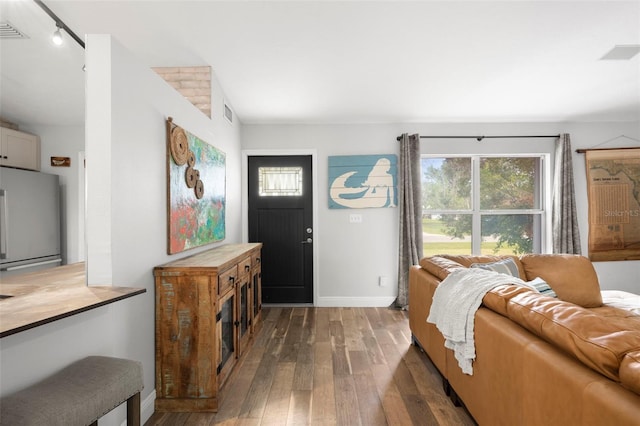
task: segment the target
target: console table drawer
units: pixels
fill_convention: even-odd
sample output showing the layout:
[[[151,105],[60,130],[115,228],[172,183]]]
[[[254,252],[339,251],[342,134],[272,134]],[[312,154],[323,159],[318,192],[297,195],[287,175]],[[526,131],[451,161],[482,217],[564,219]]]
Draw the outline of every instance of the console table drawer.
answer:
[[[238,274],[241,275],[248,274],[250,271],[252,266],[252,260],[251,256],[249,256],[244,259],[238,263]]]
[[[260,251],[256,251],[258,252],[254,252],[251,257],[251,261],[252,267],[255,267],[260,265],[261,263],[261,256]]]
[[[234,267],[228,269],[221,273],[218,277],[218,295],[225,294],[229,290],[233,288],[236,281],[238,277],[238,270],[237,265],[232,266]]]

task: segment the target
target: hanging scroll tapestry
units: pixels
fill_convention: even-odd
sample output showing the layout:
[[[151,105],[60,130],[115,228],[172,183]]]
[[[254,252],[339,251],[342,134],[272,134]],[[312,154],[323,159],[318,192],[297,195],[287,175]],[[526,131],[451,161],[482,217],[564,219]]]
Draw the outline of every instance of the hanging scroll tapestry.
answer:
[[[640,259],[640,148],[626,149],[586,150],[586,164],[589,211],[589,256],[592,261],[608,261]]]

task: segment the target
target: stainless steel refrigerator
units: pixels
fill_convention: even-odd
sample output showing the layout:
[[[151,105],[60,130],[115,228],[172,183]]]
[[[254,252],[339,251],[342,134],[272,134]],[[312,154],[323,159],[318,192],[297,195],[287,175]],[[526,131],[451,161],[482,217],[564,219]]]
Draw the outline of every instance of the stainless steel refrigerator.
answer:
[[[4,167],[0,167],[0,278],[60,265],[62,261],[61,256],[60,229],[60,198],[59,177],[55,175],[38,172]]]

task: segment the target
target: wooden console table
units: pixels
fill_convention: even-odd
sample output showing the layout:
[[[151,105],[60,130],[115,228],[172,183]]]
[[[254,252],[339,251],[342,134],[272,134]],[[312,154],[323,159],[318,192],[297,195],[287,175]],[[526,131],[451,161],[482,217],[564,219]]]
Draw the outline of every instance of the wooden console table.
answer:
[[[261,302],[261,243],[225,245],[165,264],[154,268],[156,300],[156,394],[155,407],[157,411],[217,411],[219,390],[246,349],[260,322]]]

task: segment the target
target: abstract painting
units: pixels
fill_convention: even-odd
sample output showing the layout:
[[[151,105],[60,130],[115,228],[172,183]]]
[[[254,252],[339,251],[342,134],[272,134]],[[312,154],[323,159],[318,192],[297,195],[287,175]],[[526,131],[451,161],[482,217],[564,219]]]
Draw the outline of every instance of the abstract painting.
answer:
[[[225,153],[176,125],[168,117],[167,122],[167,162],[168,184],[168,253],[173,254],[225,239],[226,177],[226,158]]]
[[[329,179],[329,208],[335,209],[350,208],[385,208],[397,206],[397,156],[393,154],[386,155],[370,155],[332,156],[328,157]]]

